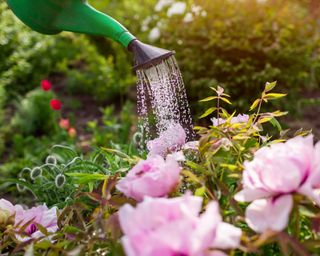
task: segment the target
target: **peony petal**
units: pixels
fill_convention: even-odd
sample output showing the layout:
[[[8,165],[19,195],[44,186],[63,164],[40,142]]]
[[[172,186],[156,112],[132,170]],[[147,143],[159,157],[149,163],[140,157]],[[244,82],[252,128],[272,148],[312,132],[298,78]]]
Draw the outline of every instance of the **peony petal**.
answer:
[[[216,236],[212,245],[213,248],[222,249],[234,249],[239,247],[240,243],[240,239],[242,234],[242,230],[230,224],[223,222],[221,222],[218,226],[216,233]]]
[[[8,200],[2,199],[0,201],[0,210],[4,210],[10,212],[11,215],[12,213],[12,216],[15,212],[15,208]]]
[[[57,211],[58,211],[57,207],[54,207],[50,209],[48,209],[46,205],[44,205],[40,208],[36,208],[40,210],[40,209],[46,214],[43,214],[41,220],[39,224],[40,224],[45,227],[49,227],[56,226],[57,224]]]
[[[191,242],[191,254],[193,255],[197,255],[202,252],[207,248],[209,248],[216,235],[216,229],[219,224],[222,220],[219,210],[219,206],[218,203],[214,202],[210,202],[207,206],[206,210],[201,216],[196,228],[193,233],[189,235],[192,237]]]
[[[245,188],[239,192],[234,196],[235,200],[239,201],[240,202],[248,202],[255,201],[253,200],[264,198],[273,196],[272,195],[272,193],[270,192],[259,189],[253,189]]]
[[[309,181],[312,185],[312,186],[316,188],[320,188],[320,141],[315,145],[314,150],[314,155],[312,165],[311,174],[309,180]]]
[[[133,235],[135,230],[139,227],[139,222],[138,224],[135,218],[135,210],[131,205],[127,204],[126,204],[120,208],[118,213],[119,217],[119,220],[121,228],[124,234],[129,235]]]
[[[191,253],[192,247],[192,243],[196,238],[193,237],[193,227],[196,223],[196,217],[192,222],[188,219],[182,219],[173,222],[169,222],[163,225],[153,232],[153,240],[155,243],[154,247],[161,245],[162,248],[170,248],[170,252],[175,252],[179,255],[198,255]],[[176,255],[173,253],[169,255]]]
[[[183,162],[186,161],[185,155],[184,155],[183,151],[177,151],[179,152],[175,152],[173,153],[168,155],[167,157],[171,157],[175,159],[175,160],[179,162]]]
[[[209,251],[204,254],[203,256],[228,256],[227,254],[221,251],[217,250],[212,250],[214,251]]]
[[[138,256],[140,255],[136,253],[131,243],[130,239],[126,236],[125,236],[121,238],[122,245],[125,251],[126,255],[127,256]]]
[[[277,231],[281,231],[286,228],[287,224],[288,224],[289,216],[293,206],[293,200],[292,195],[285,195],[276,199],[270,198],[272,199],[262,199],[256,200],[249,205],[246,210],[246,221],[250,228],[254,230],[259,233],[262,233],[268,230]]]
[[[276,193],[290,193],[298,189],[302,182],[304,178],[304,173],[299,167],[292,159],[284,157],[278,157],[277,159],[273,159],[271,164],[266,163],[263,168],[263,172],[260,173],[260,180],[265,186],[268,191],[272,191]]]
[[[116,188],[127,196],[132,198],[138,201],[142,201],[145,196],[154,197],[161,197],[165,196],[173,190],[178,184],[180,180],[180,176],[181,168],[176,160],[172,156],[168,156],[165,161],[162,156],[152,156],[145,160],[141,161],[134,167],[130,170],[126,177],[120,180],[116,186]]]
[[[313,189],[310,183],[305,183],[298,191],[299,193],[304,195],[308,197],[313,201],[320,206],[320,200],[319,189]]]

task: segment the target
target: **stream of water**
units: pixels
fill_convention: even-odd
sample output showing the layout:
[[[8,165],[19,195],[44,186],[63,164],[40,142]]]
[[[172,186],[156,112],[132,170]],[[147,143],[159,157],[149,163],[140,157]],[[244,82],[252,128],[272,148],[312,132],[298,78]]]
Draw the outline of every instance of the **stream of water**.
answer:
[[[174,55],[155,66],[145,69],[137,70],[138,81],[137,86],[137,107],[139,118],[139,127],[144,137],[144,140],[149,140],[156,137],[167,129],[170,125],[179,124],[184,128],[188,140],[194,139],[193,124],[185,88],[181,73],[175,58]]]

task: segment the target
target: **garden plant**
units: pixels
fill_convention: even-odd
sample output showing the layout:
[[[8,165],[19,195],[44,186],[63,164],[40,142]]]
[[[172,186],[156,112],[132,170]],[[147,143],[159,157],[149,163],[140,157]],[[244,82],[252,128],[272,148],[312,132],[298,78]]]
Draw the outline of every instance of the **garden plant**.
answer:
[[[119,149],[102,147],[86,157],[81,156],[70,147],[55,145],[42,165],[24,167],[17,180],[5,180],[10,184],[16,183],[19,191],[34,196],[34,202],[41,205],[28,209],[1,199],[1,252],[23,253],[33,255],[87,254],[116,255],[211,255],[240,255],[260,253],[267,255],[310,255],[318,252],[318,240],[320,153],[320,145],[314,143],[312,134],[306,131],[298,131],[293,138],[288,138],[286,131],[282,130],[277,118],[287,114],[281,111],[261,112],[262,105],[286,95],[274,92],[276,82],[267,83],[260,97],[253,102],[248,114],[228,113],[224,106],[232,103],[222,87],[212,88],[212,95],[201,101],[213,104],[201,117],[211,116],[212,123],[207,127],[195,127],[200,139],[186,142],[186,134],[179,124],[172,126],[157,138],[148,142],[146,152],[136,151],[135,140],[129,146]],[[279,132],[276,136],[269,136],[264,127],[269,124]]]

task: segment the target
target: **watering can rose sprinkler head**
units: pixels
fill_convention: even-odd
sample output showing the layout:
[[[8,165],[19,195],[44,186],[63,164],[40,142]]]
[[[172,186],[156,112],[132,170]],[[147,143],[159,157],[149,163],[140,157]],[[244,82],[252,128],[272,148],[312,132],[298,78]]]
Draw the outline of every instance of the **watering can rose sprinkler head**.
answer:
[[[128,48],[134,55],[134,59],[135,63],[134,70],[145,69],[149,68],[158,64],[164,60],[174,55],[174,51],[171,51],[163,49],[146,44],[143,43],[137,40],[133,40],[129,45]]]
[[[34,30],[41,33],[50,35],[57,34],[63,31],[67,31],[107,37],[112,39],[118,42],[129,50],[134,54],[135,65],[134,70],[148,68],[155,65],[174,54],[174,52],[144,44],[139,41],[123,26],[118,22],[109,16],[103,13],[98,11],[91,6],[84,0],[7,0],[9,6],[19,19]]]

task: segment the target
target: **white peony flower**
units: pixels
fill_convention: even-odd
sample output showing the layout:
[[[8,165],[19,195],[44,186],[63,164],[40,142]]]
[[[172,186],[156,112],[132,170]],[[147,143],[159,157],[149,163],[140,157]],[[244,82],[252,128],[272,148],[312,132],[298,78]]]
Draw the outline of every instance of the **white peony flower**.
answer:
[[[191,10],[195,15],[199,15],[202,10],[202,7],[197,5],[193,5],[191,6]]]
[[[184,18],[183,20],[185,23],[189,23],[193,21],[193,14],[191,13],[187,13]]]
[[[153,28],[150,32],[148,37],[151,42],[155,41],[159,39],[161,35],[161,32],[159,28],[158,27],[154,27],[156,28]]]
[[[185,11],[187,6],[186,3],[182,2],[177,2],[173,4],[172,4],[170,8],[168,9],[167,16],[170,17],[174,15],[176,15],[183,14]]]
[[[172,4],[173,2],[173,0],[159,0],[157,4],[156,4],[154,9],[156,12],[160,12],[163,8]]]

